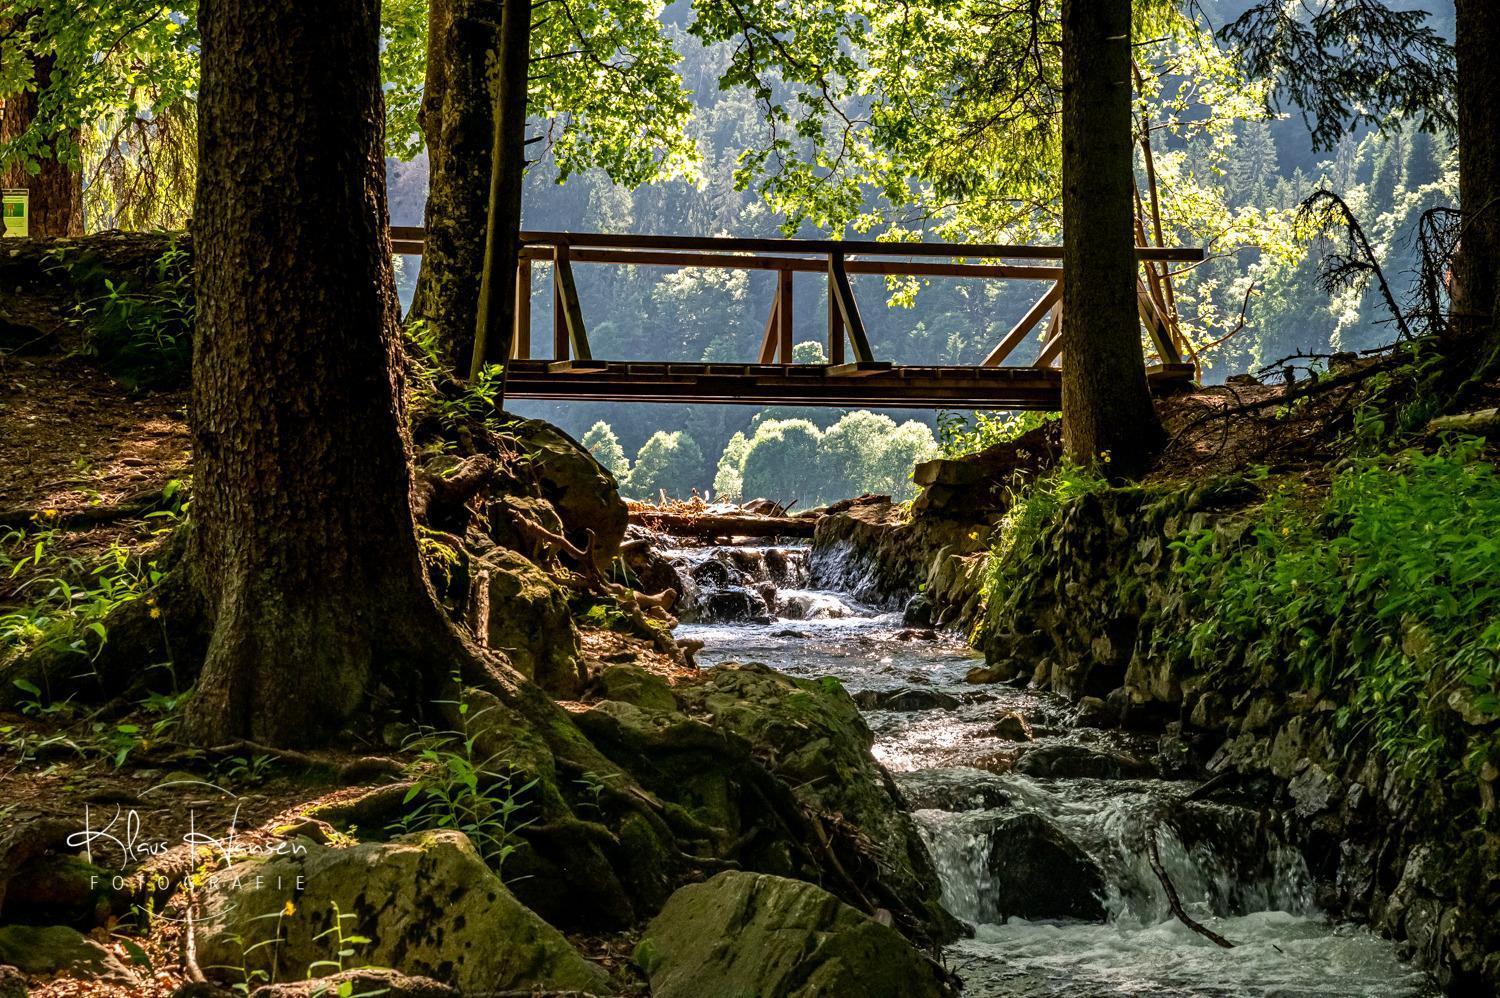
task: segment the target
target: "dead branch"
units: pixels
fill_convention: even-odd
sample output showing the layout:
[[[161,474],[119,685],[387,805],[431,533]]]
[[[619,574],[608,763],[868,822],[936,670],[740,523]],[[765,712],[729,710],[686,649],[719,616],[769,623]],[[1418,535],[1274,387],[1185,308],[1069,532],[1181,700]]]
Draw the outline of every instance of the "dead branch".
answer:
[[[1223,948],[1234,948],[1234,944],[1222,936],[1198,922],[1186,913],[1174,886],[1170,880],[1161,861],[1157,842],[1156,829],[1153,827],[1146,837],[1149,862],[1163,887],[1170,907],[1174,915],[1186,926]]]

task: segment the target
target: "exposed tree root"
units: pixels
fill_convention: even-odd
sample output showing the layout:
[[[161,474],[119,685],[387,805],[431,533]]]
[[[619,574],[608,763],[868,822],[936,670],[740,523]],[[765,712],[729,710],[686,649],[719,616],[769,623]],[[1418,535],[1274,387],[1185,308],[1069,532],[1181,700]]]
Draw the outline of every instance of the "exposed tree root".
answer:
[[[0,529],[27,528],[38,522],[57,528],[74,530],[139,518],[166,508],[170,502],[163,487],[136,493],[110,505],[84,507],[80,509],[64,511],[36,508],[16,508],[0,511]]]

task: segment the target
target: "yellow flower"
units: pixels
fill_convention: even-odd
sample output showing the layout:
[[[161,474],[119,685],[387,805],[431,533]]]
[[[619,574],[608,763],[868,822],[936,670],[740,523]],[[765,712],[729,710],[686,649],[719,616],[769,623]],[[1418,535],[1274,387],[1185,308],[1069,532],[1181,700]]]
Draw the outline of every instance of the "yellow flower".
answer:
[[[290,917],[295,915],[296,907],[293,901],[288,900],[285,904],[281,912],[282,917]]]
[[[1110,451],[1106,450],[1100,454],[1103,463],[1108,464],[1111,462],[1111,455]]]
[[[59,511],[54,508],[50,509],[43,510],[43,516],[48,519],[56,519],[59,515]]]
[[[153,619],[157,619],[161,618],[162,614],[161,610],[153,606],[150,610],[150,617]]]

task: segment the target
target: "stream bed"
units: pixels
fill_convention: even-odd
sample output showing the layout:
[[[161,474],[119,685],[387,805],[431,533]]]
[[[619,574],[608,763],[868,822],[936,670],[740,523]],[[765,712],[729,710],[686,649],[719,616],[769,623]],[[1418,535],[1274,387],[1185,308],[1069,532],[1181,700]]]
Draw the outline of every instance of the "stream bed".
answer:
[[[755,661],[800,678],[836,676],[861,706],[875,739],[874,753],[899,783],[938,868],[945,906],[974,929],[974,936],[948,947],[947,963],[963,980],[968,998],[1019,996],[1193,995],[1204,996],[1425,996],[1438,994],[1422,972],[1398,959],[1393,944],[1356,925],[1333,923],[1318,910],[1302,857],[1248,807],[1193,797],[1199,781],[1159,777],[1171,771],[1155,738],[1088,727],[1061,698],[1005,686],[973,686],[963,679],[978,658],[954,636],[904,626],[901,614],[864,605],[844,593],[813,588],[806,548],[734,547],[668,552],[685,581],[687,613],[676,635],[703,642],[699,665]],[[1158,863],[1191,917],[1236,944],[1224,950],[1174,917],[1147,844],[1154,839]]]

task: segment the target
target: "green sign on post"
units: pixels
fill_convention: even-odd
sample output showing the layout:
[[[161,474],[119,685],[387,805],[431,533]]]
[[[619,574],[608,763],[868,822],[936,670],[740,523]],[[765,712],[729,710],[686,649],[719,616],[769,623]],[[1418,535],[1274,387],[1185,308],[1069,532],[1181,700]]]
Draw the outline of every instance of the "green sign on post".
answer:
[[[29,237],[29,192],[25,189],[3,189],[3,208],[0,208],[0,216],[3,220],[3,237]]]

